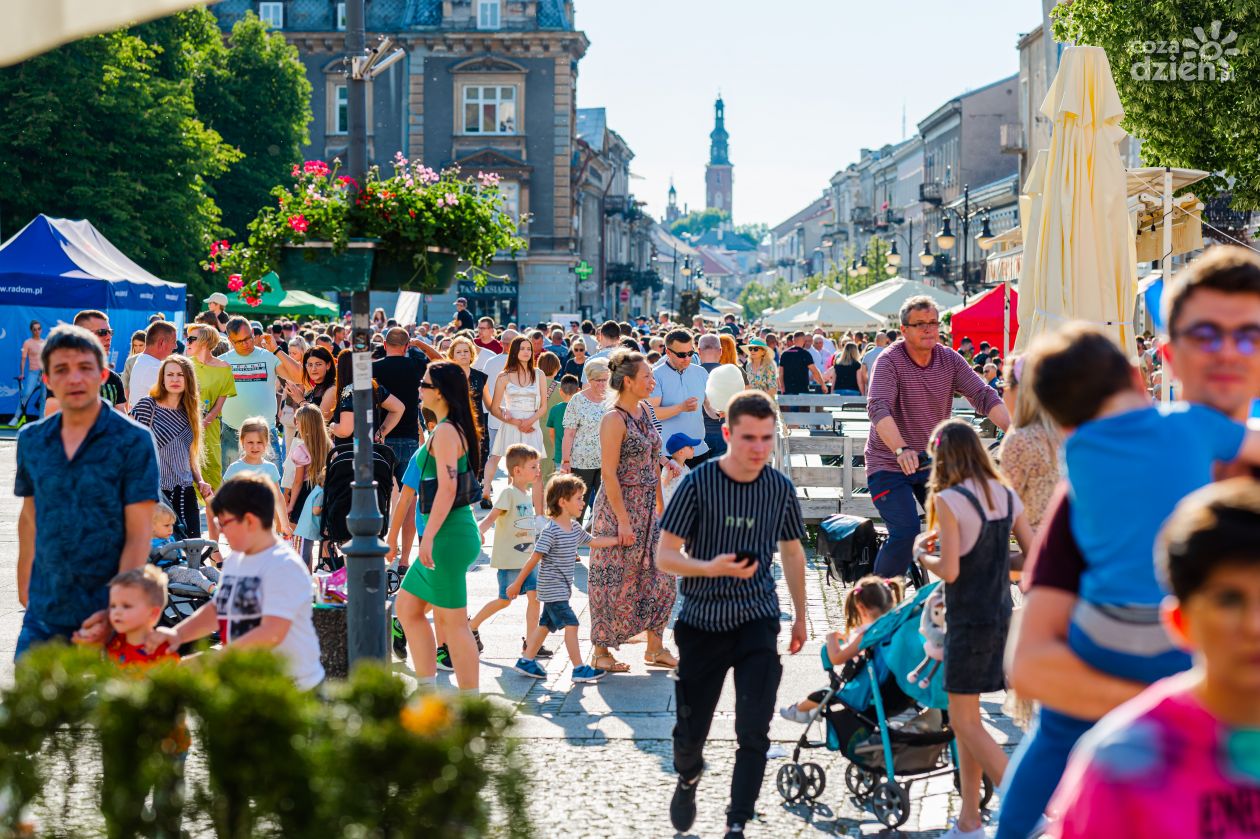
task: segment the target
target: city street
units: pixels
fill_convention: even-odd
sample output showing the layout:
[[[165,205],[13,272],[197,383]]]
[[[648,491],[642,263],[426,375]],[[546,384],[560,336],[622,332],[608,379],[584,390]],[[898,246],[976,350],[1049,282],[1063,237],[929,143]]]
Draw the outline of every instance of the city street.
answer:
[[[486,647],[481,666],[482,692],[514,705],[518,709],[517,731],[531,784],[528,803],[539,837],[662,837],[674,835],[666,809],[675,784],[670,737],[675,715],[673,682],[666,671],[644,666],[641,645],[623,646],[619,657],[631,665],[631,673],[607,676],[596,684],[574,686],[560,637],[552,636],[546,644],[558,653],[547,663],[548,679],[535,681],[512,670],[523,631],[523,601],[496,615],[480,630]],[[819,763],[827,770],[827,787],[815,808],[784,805],[773,780],[802,729],[776,716],[771,726],[772,753],[758,806],[757,835],[769,837],[846,836],[878,835],[883,826],[851,801],[843,781],[846,762],[839,754],[815,749],[801,758]],[[810,642],[798,656],[783,655],[784,673],[776,707],[788,704],[825,685],[817,655],[818,640],[828,630],[842,625],[840,589],[825,584],[825,567],[811,558],[807,572]],[[721,835],[734,752],[733,695],[729,679],[713,725],[706,759],[709,767],[700,788],[698,821],[689,835],[704,837]],[[17,601],[15,583],[17,499],[7,492],[0,495],[0,684],[12,682],[12,656],[23,613]],[[949,777],[914,785],[911,818],[900,835],[931,838],[945,831],[958,803]],[[993,736],[1011,750],[1020,732],[1002,712],[1002,695],[985,696],[983,704]],[[474,609],[495,596],[495,576],[484,556],[469,573],[469,604]],[[585,566],[578,566],[573,606],[582,622],[582,653],[588,653]],[[0,485],[12,487],[16,444],[11,439],[0,440]],[[785,584],[779,583],[779,596],[785,610],[790,608]],[[395,661],[395,669],[406,679],[411,669]],[[90,799],[81,802],[85,818],[91,816]],[[451,684],[450,674],[439,672],[439,684]],[[195,772],[199,762],[194,749],[189,768]],[[78,767],[83,779],[91,777],[90,768]],[[492,543],[493,528],[487,536],[487,551]],[[786,648],[786,622],[780,646]]]

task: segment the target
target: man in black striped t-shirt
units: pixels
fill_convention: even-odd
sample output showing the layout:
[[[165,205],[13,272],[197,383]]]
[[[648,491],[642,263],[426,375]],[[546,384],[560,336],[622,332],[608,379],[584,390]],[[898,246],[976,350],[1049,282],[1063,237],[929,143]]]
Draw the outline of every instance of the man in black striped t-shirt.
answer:
[[[795,612],[789,651],[795,655],[806,641],[803,521],[792,481],[768,465],[776,436],[776,409],[768,396],[758,390],[736,394],[727,407],[724,435],[729,447],[723,457],[703,464],[683,479],[664,514],[657,563],[660,570],[681,576],[682,609],[674,629],[679,652],[676,689],[677,719],[673,734],[675,768],[680,777],[670,806],[671,822],[680,833],[688,831],[696,818],[695,793],[703,767],[703,748],[728,669],[735,672],[737,750],[727,817],[727,839],[741,839],[745,822],[752,818],[765,771],[769,728],[782,671],[777,646],[780,611],[771,566],[777,545]]]

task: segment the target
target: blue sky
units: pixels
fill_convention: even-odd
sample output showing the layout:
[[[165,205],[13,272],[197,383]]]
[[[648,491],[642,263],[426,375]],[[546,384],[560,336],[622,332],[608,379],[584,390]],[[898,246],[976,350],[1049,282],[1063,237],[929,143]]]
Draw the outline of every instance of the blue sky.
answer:
[[[1040,0],[957,0],[951,3],[904,0],[865,2],[823,0],[577,0],[575,19],[592,44],[579,66],[578,106],[607,108],[609,126],[623,136],[635,153],[633,191],[654,216],[663,213],[670,175],[674,176],[680,203],[703,208],[703,175],[713,117],[713,102],[720,87],[725,102],[734,174],[735,223],[779,223],[819,195],[831,174],[856,159],[861,147],[875,148],[901,139],[903,104],[907,133],[913,135],[917,123],[950,97],[1018,72],[1017,39],[1040,23]]]

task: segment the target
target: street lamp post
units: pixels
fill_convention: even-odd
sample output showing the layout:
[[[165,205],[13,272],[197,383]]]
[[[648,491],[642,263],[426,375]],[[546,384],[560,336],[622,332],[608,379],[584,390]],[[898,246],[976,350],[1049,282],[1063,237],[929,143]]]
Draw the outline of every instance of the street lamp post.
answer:
[[[977,207],[973,209],[970,203],[969,186],[964,184],[963,197],[963,206],[961,212],[955,207],[952,211],[962,224],[962,257],[960,282],[965,302],[968,289],[970,225],[972,218],[982,216],[982,232],[976,237],[981,250],[986,250],[992,246],[992,235],[989,228],[988,207]],[[942,212],[942,227],[936,236],[937,245],[944,251],[952,249],[957,241],[951,229],[949,216],[944,214],[948,207]]]
[[[354,291],[352,298],[352,350],[354,435],[354,477],[350,511],[345,522],[352,537],[345,547],[347,578],[347,648],[350,665],[365,659],[387,660],[388,648],[386,617],[385,555],[387,547],[379,535],[383,519],[377,504],[376,485],[373,475],[373,438],[370,307],[368,290]],[[363,184],[367,166],[367,146],[366,79],[354,60],[361,60],[366,51],[364,0],[350,0],[346,5],[347,91],[348,121],[348,172]]]

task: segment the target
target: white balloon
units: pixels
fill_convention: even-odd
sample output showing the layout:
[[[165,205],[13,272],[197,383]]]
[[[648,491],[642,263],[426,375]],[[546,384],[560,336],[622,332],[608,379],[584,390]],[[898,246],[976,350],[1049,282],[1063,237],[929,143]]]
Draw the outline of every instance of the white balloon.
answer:
[[[723,364],[709,372],[706,388],[706,396],[712,409],[725,413],[729,401],[738,393],[747,388],[741,371],[736,365],[728,364]]]

